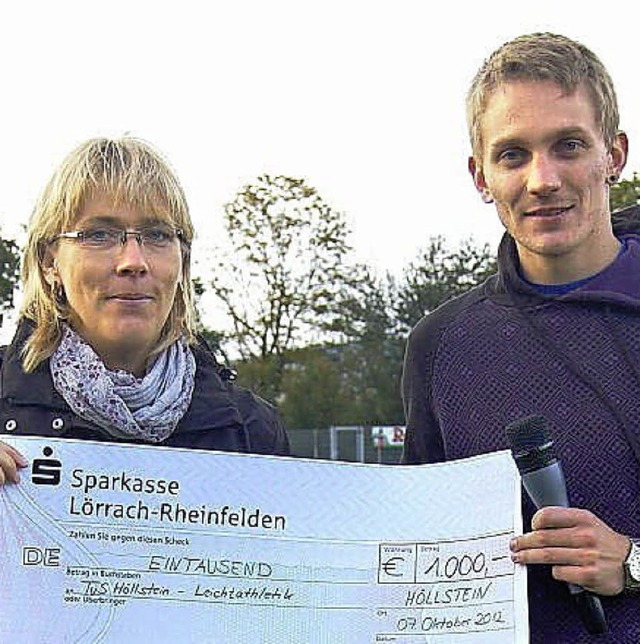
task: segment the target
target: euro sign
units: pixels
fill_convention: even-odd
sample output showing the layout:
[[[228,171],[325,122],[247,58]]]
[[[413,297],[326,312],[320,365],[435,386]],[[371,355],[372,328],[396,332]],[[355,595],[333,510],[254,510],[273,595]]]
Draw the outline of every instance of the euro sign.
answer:
[[[402,576],[402,573],[397,571],[397,562],[404,563],[405,559],[403,557],[395,556],[382,563],[382,568],[385,574],[389,576],[398,577]]]

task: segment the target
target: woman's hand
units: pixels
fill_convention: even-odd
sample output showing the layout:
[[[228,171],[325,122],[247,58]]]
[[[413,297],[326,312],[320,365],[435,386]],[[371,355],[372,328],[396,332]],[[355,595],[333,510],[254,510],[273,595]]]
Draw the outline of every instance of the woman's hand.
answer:
[[[552,574],[555,579],[579,585],[586,589],[602,595],[613,595],[621,592],[624,587],[623,563],[628,553],[630,545],[628,537],[617,533],[591,512],[583,509],[552,507],[548,507],[537,511],[532,520],[532,532],[513,539],[511,544],[512,558],[515,562],[526,564],[548,564],[552,566]]]
[[[19,469],[27,466],[29,462],[15,449],[0,440],[0,487],[7,482],[19,483],[20,478]]]

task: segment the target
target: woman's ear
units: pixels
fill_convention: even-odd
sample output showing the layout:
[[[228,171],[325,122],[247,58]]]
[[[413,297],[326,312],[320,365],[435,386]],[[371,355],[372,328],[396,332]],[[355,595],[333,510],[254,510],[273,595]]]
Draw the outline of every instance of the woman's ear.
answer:
[[[42,262],[42,270],[47,284],[52,288],[54,288],[56,284],[60,282],[60,278],[58,270],[57,261],[55,254],[50,247],[46,248]]]

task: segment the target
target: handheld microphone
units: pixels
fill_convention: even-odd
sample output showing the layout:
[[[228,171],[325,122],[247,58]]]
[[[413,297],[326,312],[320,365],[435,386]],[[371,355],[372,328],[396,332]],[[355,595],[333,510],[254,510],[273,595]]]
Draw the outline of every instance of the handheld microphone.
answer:
[[[552,440],[544,416],[530,416],[509,424],[506,430],[513,457],[520,472],[524,487],[538,509],[547,506],[569,507],[566,485],[561,466],[554,453]],[[583,624],[590,634],[600,634],[607,631],[605,614],[599,597],[577,585],[568,583],[569,590],[576,603]]]

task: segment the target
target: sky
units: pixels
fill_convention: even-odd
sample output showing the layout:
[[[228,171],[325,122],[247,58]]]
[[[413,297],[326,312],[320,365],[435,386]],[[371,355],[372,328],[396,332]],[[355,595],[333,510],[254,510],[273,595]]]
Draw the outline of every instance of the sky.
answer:
[[[197,233],[195,274],[206,269],[208,251],[223,234],[223,208],[242,186],[264,173],[305,177],[331,206],[347,215],[357,260],[397,275],[435,235],[443,235],[453,247],[466,238],[496,247],[502,231],[493,207],[480,202],[466,169],[469,150],[464,114],[464,96],[477,69],[496,47],[522,33],[553,30],[586,43],[604,61],[616,84],[623,126],[632,142],[624,179],[640,168],[640,85],[635,47],[640,4],[626,0],[605,7],[600,3],[548,0],[520,5],[506,1],[429,3],[425,1],[287,0],[182,1],[112,0],[108,2],[21,0],[0,8],[0,46],[2,101],[0,125],[0,230],[4,236],[19,236],[35,201],[56,165],[71,149],[88,137],[129,133],[150,141],[167,156],[185,187]]]

